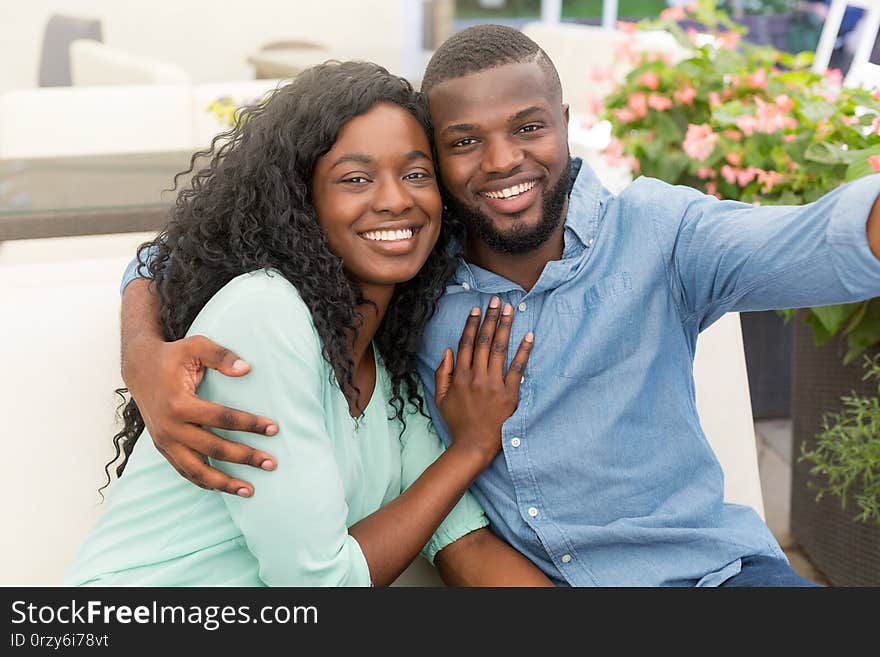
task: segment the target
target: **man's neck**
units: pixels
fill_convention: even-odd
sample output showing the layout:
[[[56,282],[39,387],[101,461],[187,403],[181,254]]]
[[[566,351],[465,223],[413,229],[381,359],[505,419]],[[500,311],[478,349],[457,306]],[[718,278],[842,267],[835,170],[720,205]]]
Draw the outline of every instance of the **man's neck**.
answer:
[[[528,292],[536,284],[548,262],[561,259],[564,251],[564,239],[565,221],[562,220],[547,240],[534,250],[520,254],[502,254],[488,247],[485,242],[473,237],[468,238],[465,256],[466,261],[505,278],[517,284]],[[561,216],[565,217],[568,203],[566,202]]]

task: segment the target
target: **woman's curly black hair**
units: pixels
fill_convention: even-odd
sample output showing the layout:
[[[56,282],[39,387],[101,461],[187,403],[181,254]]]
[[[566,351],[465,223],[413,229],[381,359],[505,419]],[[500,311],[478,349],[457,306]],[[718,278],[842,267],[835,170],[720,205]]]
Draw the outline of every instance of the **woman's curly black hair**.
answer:
[[[381,102],[391,102],[415,116],[433,145],[433,136],[425,100],[407,81],[372,63],[330,61],[306,70],[262,101],[237,112],[235,127],[215,138],[209,149],[194,154],[188,170],[174,178],[194,172],[197,159],[208,159],[179,193],[168,224],[159,236],[139,249],[139,268],[145,268],[154,279],[161,306],[160,318],[167,341],[182,338],[206,302],[236,275],[273,267],[295,286],[311,313],[323,346],[323,354],[346,397],[357,405],[359,391],[353,381],[354,364],[349,353],[347,333],[357,331],[363,319],[355,307],[365,301],[358,286],[347,277],[341,259],[330,251],[311,202],[311,181],[316,161],[330,150],[344,124]],[[404,412],[407,401],[424,414],[424,401],[418,393],[415,356],[425,327],[454,268],[454,260],[446,251],[453,227],[444,221],[437,243],[420,272],[411,280],[398,285],[374,340],[390,376],[395,416],[405,425]],[[115,474],[120,475],[145,424],[134,399],[129,399],[122,410],[123,428],[113,439],[117,454],[104,469],[110,484],[109,467],[123,454]],[[151,249],[152,258],[145,263],[145,246]]]

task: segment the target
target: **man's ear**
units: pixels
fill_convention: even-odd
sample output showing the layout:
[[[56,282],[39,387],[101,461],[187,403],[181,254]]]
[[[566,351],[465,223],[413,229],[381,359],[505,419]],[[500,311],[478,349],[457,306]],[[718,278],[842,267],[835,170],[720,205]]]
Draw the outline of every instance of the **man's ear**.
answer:
[[[568,128],[569,120],[569,105],[564,103],[562,105],[562,111],[566,129]]]

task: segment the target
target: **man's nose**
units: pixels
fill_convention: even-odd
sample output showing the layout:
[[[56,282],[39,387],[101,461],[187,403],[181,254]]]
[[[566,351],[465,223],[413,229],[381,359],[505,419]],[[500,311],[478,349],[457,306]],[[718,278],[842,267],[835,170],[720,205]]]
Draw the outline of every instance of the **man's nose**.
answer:
[[[508,173],[521,164],[524,158],[523,152],[519,146],[509,139],[495,139],[488,142],[486,147],[483,152],[481,167],[484,173]]]

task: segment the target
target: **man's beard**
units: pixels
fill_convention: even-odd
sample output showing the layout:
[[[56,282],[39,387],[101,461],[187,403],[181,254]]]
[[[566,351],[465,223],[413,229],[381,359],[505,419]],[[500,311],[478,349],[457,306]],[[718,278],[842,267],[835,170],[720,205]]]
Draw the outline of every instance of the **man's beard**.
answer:
[[[474,237],[485,243],[488,247],[497,253],[508,255],[515,255],[531,252],[546,242],[563,220],[562,211],[567,200],[571,185],[570,175],[571,165],[569,159],[556,185],[542,196],[541,205],[541,215],[537,224],[531,227],[516,222],[512,228],[504,232],[497,230],[488,216],[480,210],[462,203],[448,195],[447,205],[453,216],[465,226],[470,233],[469,237]],[[509,215],[514,220],[519,218],[520,213]]]

